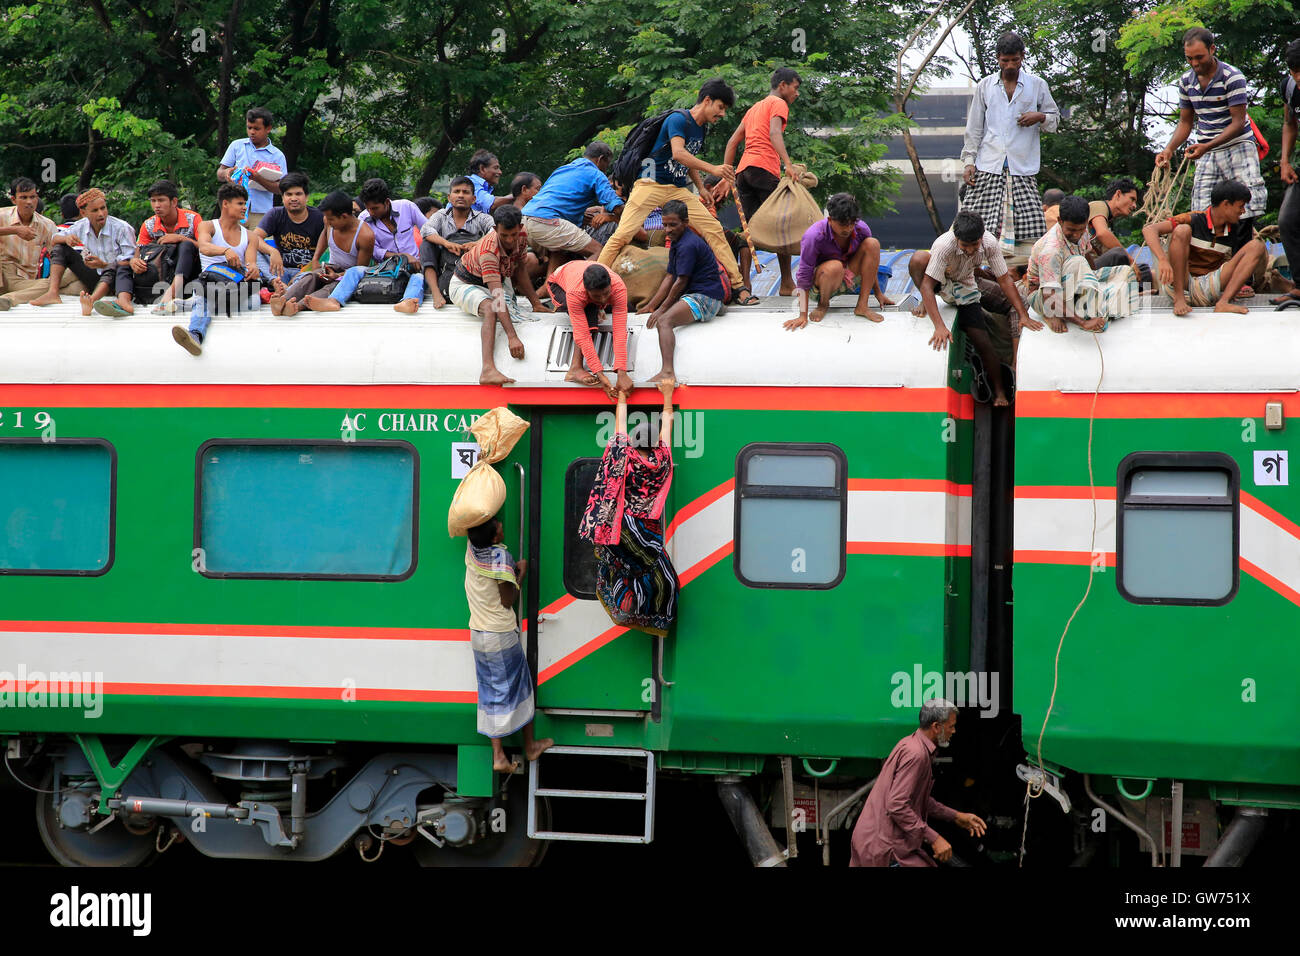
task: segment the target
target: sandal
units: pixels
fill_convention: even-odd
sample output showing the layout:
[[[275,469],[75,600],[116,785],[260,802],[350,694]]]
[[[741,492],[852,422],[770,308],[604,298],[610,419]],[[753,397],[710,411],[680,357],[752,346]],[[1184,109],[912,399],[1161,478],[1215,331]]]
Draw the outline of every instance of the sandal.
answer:
[[[733,304],[741,306],[751,306],[759,304],[761,300],[748,289],[740,288],[733,296]]]
[[[1270,299],[1270,303],[1276,306],[1285,305],[1294,302],[1300,303],[1300,289],[1296,289]]]

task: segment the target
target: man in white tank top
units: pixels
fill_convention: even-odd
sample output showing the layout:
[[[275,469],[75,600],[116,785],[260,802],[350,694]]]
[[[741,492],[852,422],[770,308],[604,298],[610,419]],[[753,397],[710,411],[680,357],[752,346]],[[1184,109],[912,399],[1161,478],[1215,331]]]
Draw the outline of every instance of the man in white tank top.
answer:
[[[220,187],[217,195],[220,211],[219,219],[200,223],[196,232],[201,272],[196,282],[198,295],[192,308],[189,327],[178,325],[171,328],[174,340],[193,355],[200,355],[207,330],[214,312],[219,311],[225,314],[260,305],[259,267],[255,263],[248,265],[244,260],[250,238],[249,230],[242,225],[248,197],[247,192],[239,185],[228,183]],[[269,255],[273,248],[264,240],[255,240],[259,251]]]
[[[372,265],[374,235],[371,227],[355,216],[351,197],[341,190],[330,193],[318,206],[325,220],[326,228],[319,240],[312,260],[282,293],[282,303],[277,312],[276,297],[272,298],[272,313],[290,318],[302,308],[312,309],[331,294],[348,268]],[[328,249],[329,261],[322,266],[321,260]]]

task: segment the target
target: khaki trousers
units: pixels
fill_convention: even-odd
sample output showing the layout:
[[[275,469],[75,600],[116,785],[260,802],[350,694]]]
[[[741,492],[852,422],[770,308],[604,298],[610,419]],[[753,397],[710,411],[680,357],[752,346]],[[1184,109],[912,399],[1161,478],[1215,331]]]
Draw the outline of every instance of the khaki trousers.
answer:
[[[729,276],[734,291],[743,285],[736,258],[727,242],[725,232],[719,222],[693,193],[682,187],[660,184],[650,179],[641,179],[634,184],[619,222],[618,228],[606,243],[598,259],[598,263],[612,268],[623,249],[633,238],[651,212],[670,200],[677,199],[687,204],[689,225],[704,238]]]

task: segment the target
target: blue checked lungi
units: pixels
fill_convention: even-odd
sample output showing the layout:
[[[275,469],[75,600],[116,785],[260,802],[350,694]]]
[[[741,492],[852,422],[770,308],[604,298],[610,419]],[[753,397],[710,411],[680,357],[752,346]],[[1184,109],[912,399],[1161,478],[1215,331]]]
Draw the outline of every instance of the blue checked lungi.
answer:
[[[1212,188],[1222,181],[1235,179],[1243,183],[1251,192],[1251,197],[1246,206],[1244,217],[1251,218],[1263,215],[1267,207],[1267,189],[1261,175],[1257,146],[1252,139],[1207,152],[1196,160],[1192,200],[1192,210],[1210,209]]]

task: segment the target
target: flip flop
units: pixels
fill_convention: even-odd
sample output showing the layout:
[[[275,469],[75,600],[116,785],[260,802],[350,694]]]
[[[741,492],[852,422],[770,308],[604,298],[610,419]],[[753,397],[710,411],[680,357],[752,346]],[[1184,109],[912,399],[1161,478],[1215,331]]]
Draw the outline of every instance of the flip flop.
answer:
[[[100,299],[94,303],[93,310],[98,314],[114,318],[123,318],[133,314],[126,310],[115,300]]]
[[[974,401],[980,404],[990,404],[993,398],[993,391],[981,358],[971,343],[967,339],[966,350],[966,358],[972,370],[971,394]]]
[[[1291,291],[1278,296],[1274,297],[1269,300],[1271,304],[1278,306],[1285,305],[1292,302],[1300,303],[1300,291]]]
[[[762,301],[748,289],[740,288],[733,298],[733,304],[741,306],[753,306],[758,304]],[[748,296],[748,298],[742,298],[742,296]]]

